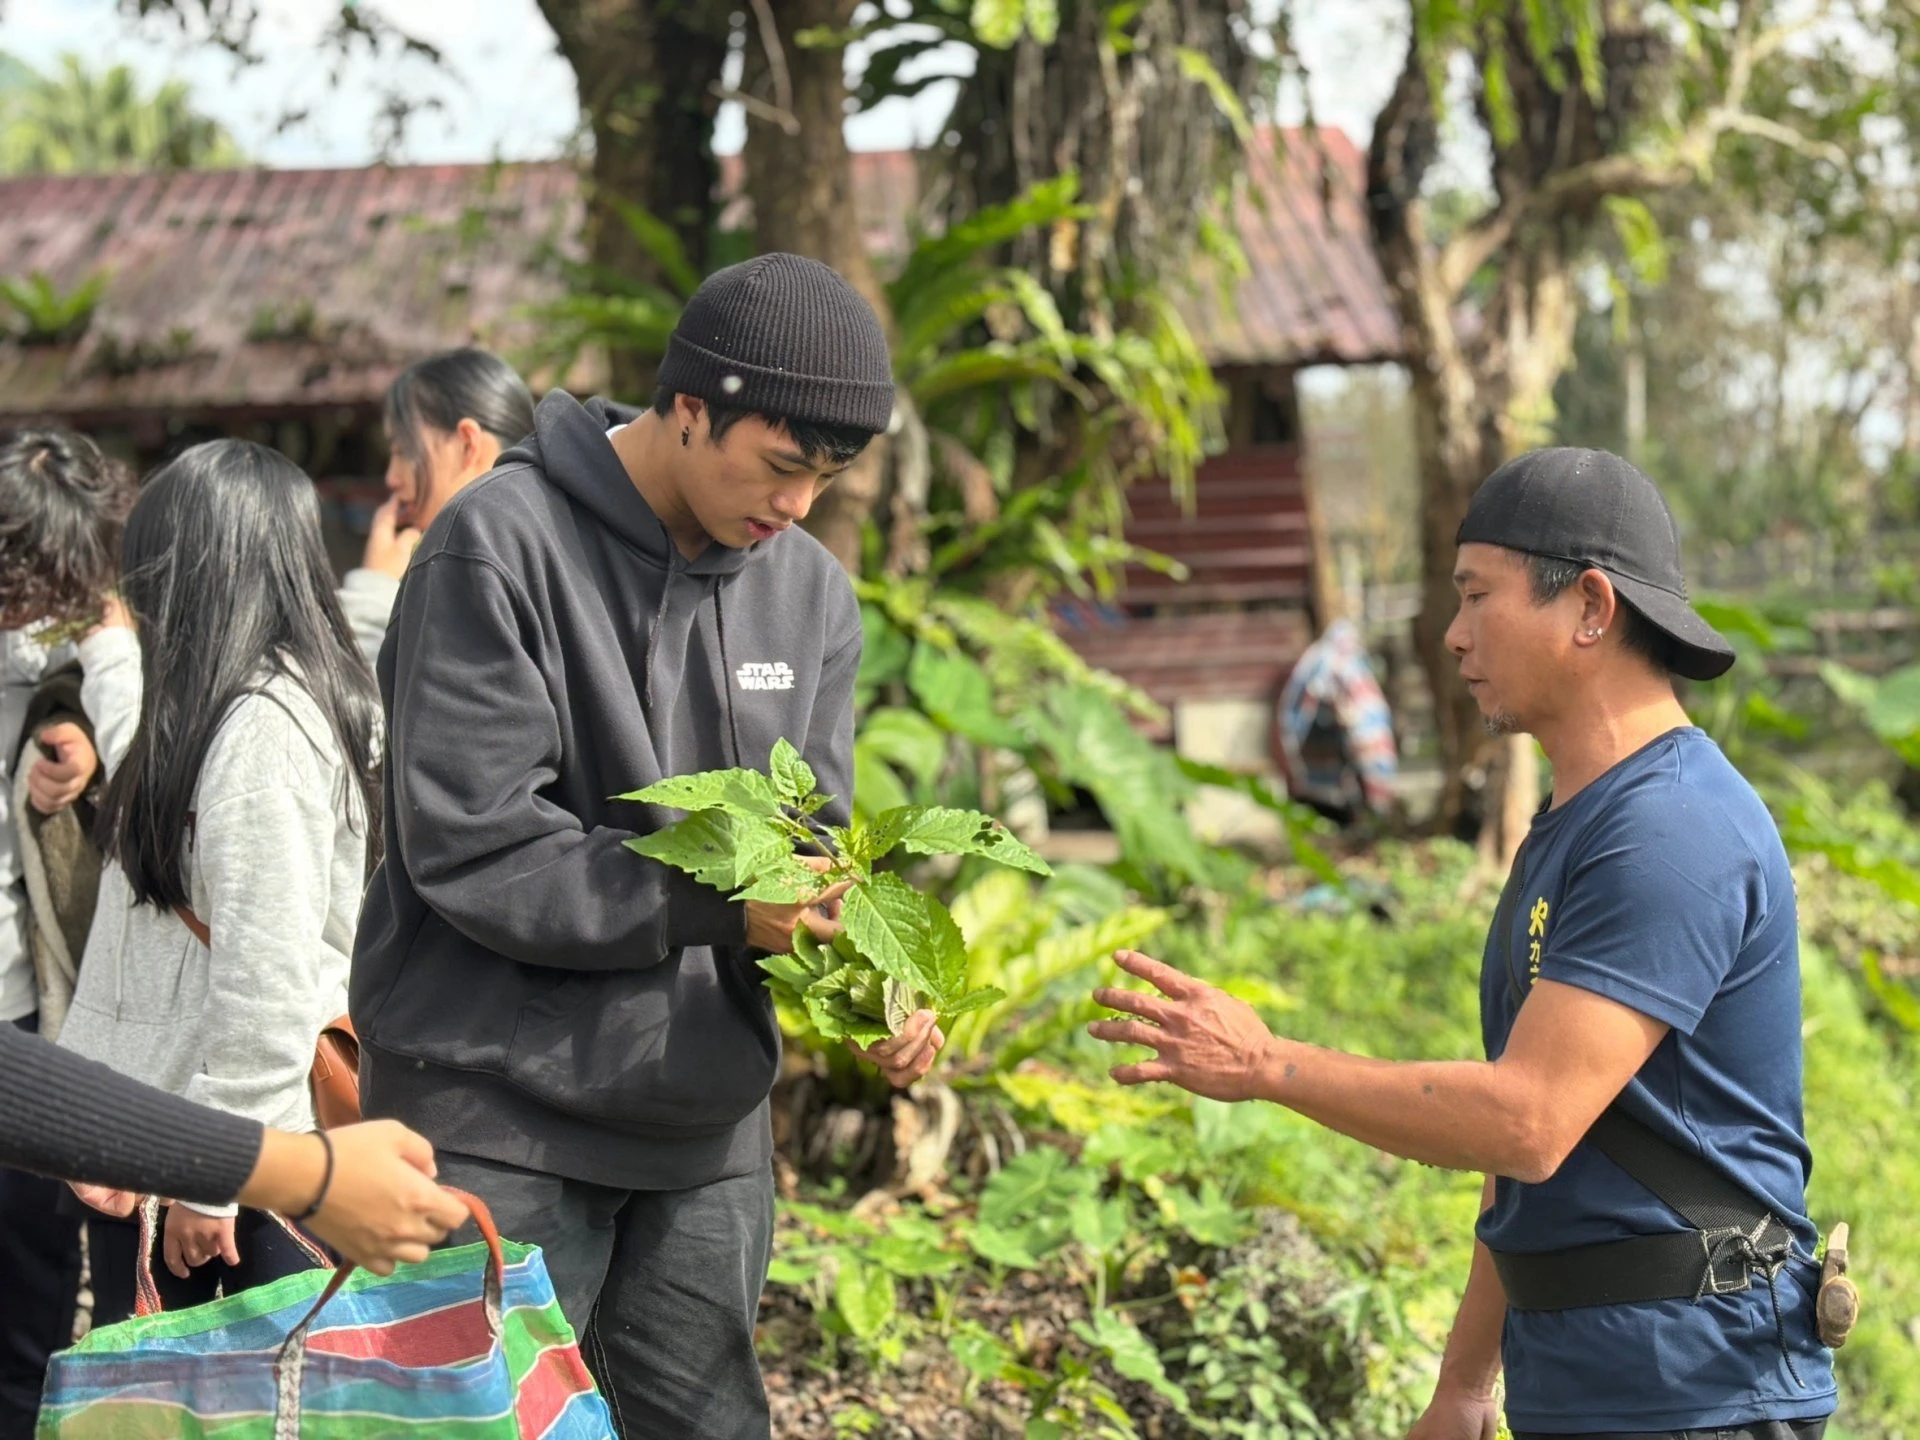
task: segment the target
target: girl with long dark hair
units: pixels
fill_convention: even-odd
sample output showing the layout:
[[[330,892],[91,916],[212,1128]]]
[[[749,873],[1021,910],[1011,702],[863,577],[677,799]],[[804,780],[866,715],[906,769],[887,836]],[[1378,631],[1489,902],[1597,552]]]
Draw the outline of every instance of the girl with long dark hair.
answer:
[[[376,663],[399,586],[418,540],[455,493],[494,467],[503,450],[530,435],[534,428],[534,402],[526,383],[506,361],[483,349],[468,347],[433,354],[411,365],[394,380],[386,393],[384,425],[390,456],[385,479],[390,497],[374,516],[361,567],[347,574],[341,592],[342,605],[369,664]]]
[[[321,540],[318,501],[308,476],[278,452],[243,441],[214,441],[190,449],[150,478],[126,523],[122,596],[139,635],[137,677],[125,661],[88,669],[88,711],[137,708],[138,723],[123,753],[101,746],[110,778],[99,827],[109,864],[61,1044],[167,1092],[286,1131],[315,1128],[307,1080],[317,1031],[341,1012],[360,899],[380,821],[375,765],[379,702],[337,600]],[[168,1308],[194,1304],[322,1263],[298,1234],[264,1212],[181,1204],[170,1209],[155,1277]],[[139,1260],[133,1226],[104,1217],[88,1219],[98,1322],[131,1314]]]

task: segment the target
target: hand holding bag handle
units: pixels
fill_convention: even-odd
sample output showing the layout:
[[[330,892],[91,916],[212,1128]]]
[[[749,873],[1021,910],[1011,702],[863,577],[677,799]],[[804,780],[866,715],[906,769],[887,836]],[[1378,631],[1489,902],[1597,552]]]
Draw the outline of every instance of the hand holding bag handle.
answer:
[[[300,1440],[301,1408],[300,1392],[311,1329],[324,1307],[338,1294],[356,1267],[350,1262],[340,1267],[306,1316],[292,1329],[275,1360],[277,1401],[274,1440]],[[465,1203],[489,1250],[482,1290],[482,1304],[488,1330],[495,1346],[501,1341],[504,1321],[504,1272],[506,1264],[501,1238],[487,1205],[476,1196],[448,1186],[446,1191]]]

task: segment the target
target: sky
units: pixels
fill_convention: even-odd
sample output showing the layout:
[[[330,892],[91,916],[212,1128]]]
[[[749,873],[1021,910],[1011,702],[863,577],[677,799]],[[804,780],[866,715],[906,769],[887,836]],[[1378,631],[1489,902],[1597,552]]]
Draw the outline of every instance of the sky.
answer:
[[[574,81],[534,0],[363,0],[367,7],[441,47],[449,64],[441,70],[419,59],[355,57],[335,74],[319,43],[331,6],[311,0],[261,0],[256,46],[266,58],[258,65],[240,66],[222,52],[182,36],[177,25],[123,20],[115,0],[0,0],[0,47],[41,70],[52,70],[63,52],[77,52],[94,64],[126,63],[151,87],[173,77],[186,81],[199,109],[224,123],[250,158],[278,167],[361,166],[381,156],[381,96],[397,84],[413,99],[438,99],[441,109],[416,115],[392,158],[418,164],[549,158],[561,153],[579,135],[580,119]],[[1319,123],[1337,125],[1364,142],[1399,67],[1401,42],[1394,33],[1402,8],[1395,0],[1326,0],[1301,9],[1294,38],[1312,77],[1313,106]],[[892,149],[927,143],[938,134],[955,88],[948,84],[849,119],[848,140],[855,149]],[[715,141],[722,151],[739,149],[744,128],[736,106],[723,110]],[[929,68],[965,69],[966,51],[931,61]],[[306,108],[307,120],[283,130],[278,123],[289,108]],[[1281,98],[1280,119],[1298,119],[1298,97]]]

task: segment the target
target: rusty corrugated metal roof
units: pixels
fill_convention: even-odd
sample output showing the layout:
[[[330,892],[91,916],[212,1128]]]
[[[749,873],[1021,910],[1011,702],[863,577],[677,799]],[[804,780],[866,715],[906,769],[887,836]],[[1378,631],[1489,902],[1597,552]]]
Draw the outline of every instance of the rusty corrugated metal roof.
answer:
[[[523,308],[556,292],[541,263],[549,248],[578,232],[578,177],[564,164],[247,170],[0,180],[0,276],[44,274],[64,292],[103,272],[106,286],[83,338],[68,345],[0,344],[0,413],[17,416],[264,408],[361,403],[378,398],[398,370],[423,353],[469,341],[511,348],[524,334]]]
[[[1204,289],[1184,307],[1196,335],[1215,364],[1362,363],[1398,359],[1403,352],[1402,328],[1373,254],[1363,207],[1365,159],[1350,139],[1338,129],[1322,128],[1314,140],[1297,130],[1260,130],[1250,148],[1247,182],[1237,205],[1237,230],[1249,269],[1224,301],[1218,290]]]
[[[579,234],[580,176],[569,162],[495,165],[227,171],[0,180],[0,276],[46,275],[64,292],[103,272],[107,284],[85,335],[75,344],[0,343],[0,415],[17,417],[286,408],[370,403],[408,361],[438,348],[473,342],[511,351],[529,337],[526,309],[558,291],[548,257]],[[1226,304],[1216,292],[1197,295],[1184,307],[1205,350],[1219,364],[1355,363],[1397,357],[1400,331],[1369,247],[1359,203],[1360,156],[1343,134],[1322,131],[1332,205],[1321,205],[1322,184],[1291,132],[1262,132],[1237,220],[1251,269]],[[883,256],[905,250],[917,191],[915,157],[903,151],[855,155],[855,203],[870,244]],[[722,185],[736,192],[740,167],[729,159]]]

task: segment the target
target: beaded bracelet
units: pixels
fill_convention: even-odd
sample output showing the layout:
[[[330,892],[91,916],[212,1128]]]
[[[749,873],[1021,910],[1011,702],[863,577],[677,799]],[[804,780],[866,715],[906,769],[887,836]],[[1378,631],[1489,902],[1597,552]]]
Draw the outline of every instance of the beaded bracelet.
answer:
[[[326,1201],[329,1193],[334,1170],[334,1150],[329,1136],[323,1129],[315,1132],[317,1136],[322,1142],[325,1154],[325,1162],[322,1181],[316,1198],[307,1210],[292,1218],[297,1222],[305,1222],[316,1216]]]

